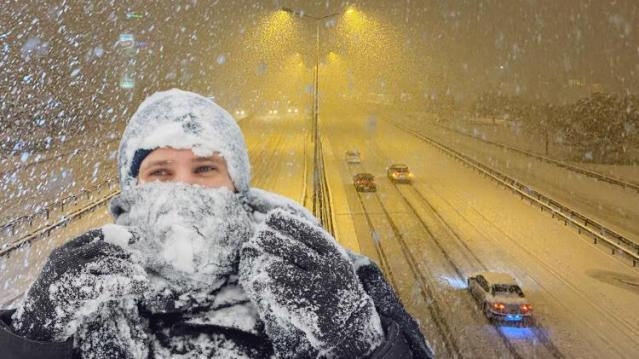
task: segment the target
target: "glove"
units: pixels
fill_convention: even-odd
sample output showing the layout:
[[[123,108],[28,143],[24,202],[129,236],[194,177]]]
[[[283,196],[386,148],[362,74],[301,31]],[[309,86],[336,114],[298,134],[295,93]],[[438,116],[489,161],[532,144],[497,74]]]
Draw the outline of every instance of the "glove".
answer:
[[[270,212],[251,239],[242,246],[240,258],[240,282],[251,300],[256,304],[267,334],[272,341],[277,356],[285,358],[319,357],[338,358],[359,358],[371,354],[384,339],[384,333],[372,300],[363,289],[345,251],[335,243],[333,238],[319,226],[278,209]]]
[[[349,252],[352,263],[358,263],[359,265],[356,272],[364,289],[373,300],[376,306],[378,313],[383,321],[394,321],[399,327],[400,334],[406,342],[412,354],[412,357],[416,359],[429,359],[435,357],[433,351],[421,332],[419,326],[415,320],[408,314],[393,290],[384,278],[383,274],[377,265],[361,255]]]
[[[147,284],[146,276],[143,268],[132,261],[129,256],[121,247],[103,241],[103,231],[93,230],[69,242],[53,251],[39,276],[32,285],[21,305],[13,316],[13,326],[16,334],[36,340],[47,341],[63,341],[73,334],[79,325],[88,317],[95,316],[96,312],[104,303],[142,294]]]
[[[78,327],[75,338],[76,351],[82,359],[95,359],[116,358],[121,359],[148,358],[152,336],[148,334],[149,330],[148,320],[142,317],[134,300],[130,299],[125,299],[118,302],[109,302],[101,304],[94,317],[88,318]]]

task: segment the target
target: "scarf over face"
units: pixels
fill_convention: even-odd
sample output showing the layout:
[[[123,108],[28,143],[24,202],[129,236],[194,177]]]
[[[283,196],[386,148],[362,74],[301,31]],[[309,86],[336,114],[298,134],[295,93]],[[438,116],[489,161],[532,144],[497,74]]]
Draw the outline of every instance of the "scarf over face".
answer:
[[[252,222],[238,195],[225,188],[207,188],[195,185],[154,182],[130,188],[113,201],[111,207],[117,224],[128,227],[134,236],[125,246],[139,258],[155,284],[165,286],[180,292],[215,288],[217,283],[226,279],[229,275],[237,273],[240,246],[252,235]]]

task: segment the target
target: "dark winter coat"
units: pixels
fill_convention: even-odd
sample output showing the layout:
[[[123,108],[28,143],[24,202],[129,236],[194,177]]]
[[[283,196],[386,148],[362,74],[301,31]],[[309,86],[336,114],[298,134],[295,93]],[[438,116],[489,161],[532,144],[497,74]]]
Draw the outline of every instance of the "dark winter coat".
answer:
[[[380,314],[386,335],[386,339],[373,355],[372,358],[427,358],[431,356],[424,344],[424,340],[415,322],[405,311],[389,288],[377,267],[371,265],[359,268],[358,274],[368,292],[373,298]],[[55,359],[60,358],[73,358],[78,356],[73,354],[73,338],[61,343],[47,342],[33,340],[15,335],[11,328],[11,316],[15,310],[0,311],[0,359],[39,358]],[[222,333],[228,338],[238,343],[244,344],[252,352],[262,354],[256,357],[269,357],[272,353],[269,339],[264,334],[254,335],[238,331],[228,331],[224,328],[212,326],[190,326],[185,324],[180,316],[170,314],[160,315],[150,315],[143,310],[139,312],[148,319],[150,323],[149,327],[158,334],[168,329],[175,335],[185,335],[205,333],[212,334]]]
[[[174,310],[172,301],[177,298],[160,298],[151,309],[148,303],[138,302],[131,310],[141,323],[134,325],[130,336],[144,336],[145,331],[153,334],[157,339],[156,348],[149,348],[152,357],[157,348],[171,352],[179,355],[180,338],[185,338],[184,343],[189,343],[189,338],[208,337],[210,343],[220,342],[231,343],[248,357],[268,358],[273,356],[274,346],[265,331],[263,323],[259,319],[249,331],[216,322],[201,320],[218,310],[224,310],[226,306],[251,306],[247,299],[221,305],[208,302],[188,306],[188,310]],[[406,311],[376,265],[360,255],[349,253],[358,278],[364,290],[370,297],[381,320],[384,333],[384,340],[370,357],[375,358],[432,358],[433,355],[415,321]],[[84,342],[91,344],[97,342],[103,346],[102,351],[113,354],[112,357],[124,357],[118,350],[117,342],[109,349],[109,330],[120,325],[115,319],[122,309],[115,308],[113,317],[106,315],[97,319],[95,325],[90,325],[87,338],[76,335],[64,342],[57,343],[35,331],[24,330],[30,323],[23,323],[23,336],[17,335],[11,322],[12,311],[0,311],[0,358],[79,358],[81,353],[76,348]],[[73,266],[83,266],[98,256],[112,256],[107,245],[103,245],[104,234],[99,230],[94,230],[67,243],[52,253],[40,276],[50,275],[49,282],[54,283],[67,268]],[[292,213],[304,211],[294,203],[277,201],[258,190],[249,202],[255,215],[263,214],[275,208],[285,208]],[[238,286],[237,278],[231,278],[210,293],[214,297],[221,291]],[[45,299],[43,304],[38,306],[35,315],[45,317],[53,308]],[[77,259],[78,250],[90,245],[92,249]],[[157,310],[158,305],[163,309]],[[308,214],[298,213],[303,216]]]
[[[358,267],[357,273],[366,291],[373,299],[382,321],[386,337],[382,345],[373,354],[372,358],[427,358],[431,356],[417,325],[413,319],[408,315],[390,288],[377,267],[373,264]],[[213,325],[198,325],[186,324],[184,314],[151,314],[143,308],[138,308],[140,315],[148,321],[150,329],[156,334],[169,333],[173,336],[183,336],[204,334],[221,335],[230,340],[245,347],[247,353],[258,354],[254,357],[270,357],[273,352],[269,339],[261,330],[257,335]],[[77,358],[79,355],[73,353],[73,338],[61,343],[34,340],[16,335],[11,327],[11,316],[14,310],[0,311],[0,359],[39,358],[53,359],[58,358]],[[73,241],[80,241],[84,238],[80,237]],[[91,237],[95,238],[95,233],[91,233]]]
[[[427,358],[431,356],[417,325],[414,321],[405,311],[386,283],[377,267],[372,264],[359,268],[357,272],[365,288],[374,300],[383,323],[386,337],[384,342],[373,354],[372,358]],[[194,326],[185,324],[183,316],[172,314],[159,314],[151,315],[140,308],[140,314],[149,320],[149,326],[156,334],[168,331],[173,335],[210,334],[221,334],[235,342],[245,345],[247,350],[254,353],[261,353],[255,357],[270,357],[273,351],[269,339],[262,332],[258,335],[212,326]],[[73,338],[61,343],[38,341],[16,335],[11,328],[11,316],[15,310],[0,311],[0,359],[39,358],[55,359],[60,358],[77,358],[79,355],[73,353]]]

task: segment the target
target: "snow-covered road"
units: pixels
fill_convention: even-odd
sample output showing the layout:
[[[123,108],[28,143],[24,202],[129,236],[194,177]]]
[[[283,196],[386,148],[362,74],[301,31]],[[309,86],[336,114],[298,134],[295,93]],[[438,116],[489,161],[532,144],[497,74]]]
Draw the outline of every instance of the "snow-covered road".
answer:
[[[639,271],[607,253],[607,248],[594,246],[589,240],[511,193],[413,136],[394,127],[383,114],[373,118],[369,112],[344,116],[322,115],[321,120],[325,163],[333,209],[336,237],[347,247],[365,254],[384,265],[404,304],[420,320],[423,330],[442,358],[452,353],[464,357],[520,357],[629,358],[639,351],[639,315],[634,308],[639,296]],[[308,141],[308,119],[292,116],[247,118],[241,122],[247,141],[253,169],[253,186],[268,189],[303,202],[309,184]],[[519,328],[490,325],[466,291],[465,276],[477,270],[495,270],[509,272],[518,279],[535,308],[537,327]],[[110,221],[109,215],[102,209],[73,223],[63,230],[55,231],[50,238],[34,241],[29,249],[22,249],[0,260],[0,303],[5,303],[19,295],[34,278],[50,250],[72,236]],[[416,176],[413,185],[394,185],[385,178],[385,167],[394,162],[407,163]],[[358,172],[370,172],[377,176],[378,192],[358,195],[352,184],[352,175]],[[357,147],[362,154],[362,163],[347,165],[344,160],[344,151]],[[509,166],[519,166],[514,156]]]
[[[625,188],[598,180],[519,153],[491,145],[472,137],[460,135],[428,120],[428,117],[420,117],[421,121],[401,121],[407,119],[401,117],[396,120],[424,133],[435,140],[446,144],[493,168],[519,180],[534,189],[541,192],[562,203],[566,204],[583,214],[597,220],[606,226],[639,242],[639,192],[631,188]],[[470,133],[474,133],[472,127],[465,130]],[[621,174],[628,172],[618,169]]]
[[[343,120],[324,118],[323,133],[337,157],[333,164],[341,168],[345,192],[355,192],[349,179],[354,171],[368,171],[377,176],[378,193],[411,251],[420,255],[420,272],[430,277],[438,307],[447,306],[441,314],[448,320],[461,355],[467,357],[566,357],[585,358],[608,357],[632,357],[639,349],[639,317],[633,307],[639,296],[639,271],[607,253],[607,248],[594,246],[589,240],[496,184],[416,138],[407,134],[379,118],[374,133],[368,132],[366,124],[371,120],[365,114],[353,119],[346,129]],[[479,310],[465,290],[465,276],[480,269],[509,272],[519,280],[535,308],[537,328],[493,327],[479,314]],[[433,318],[422,314],[421,300],[410,287],[400,284],[398,290],[406,306],[420,318],[427,334],[442,354],[449,351],[438,338],[438,333],[428,333]],[[385,177],[385,167],[394,162],[407,163],[416,176],[413,185],[392,185]],[[345,166],[342,153],[349,148],[358,148],[362,153],[362,164]],[[365,254],[372,238],[371,233],[359,233],[360,246]],[[380,241],[397,241],[397,235],[388,231],[380,233]],[[409,213],[407,202],[417,211],[418,220]],[[406,261],[401,254],[392,253],[396,261]],[[349,200],[352,209],[358,210],[357,201]],[[499,334],[509,338],[506,343]],[[420,285],[413,280],[413,287]]]

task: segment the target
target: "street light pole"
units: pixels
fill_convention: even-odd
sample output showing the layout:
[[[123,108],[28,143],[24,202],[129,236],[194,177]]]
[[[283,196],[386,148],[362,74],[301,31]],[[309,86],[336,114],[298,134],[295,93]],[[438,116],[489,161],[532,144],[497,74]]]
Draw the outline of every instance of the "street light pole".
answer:
[[[320,51],[320,27],[322,20],[324,20],[338,15],[338,13],[333,13],[320,17],[313,16],[308,14],[304,12],[296,11],[292,9],[284,6],[281,10],[292,14],[301,18],[305,18],[313,20],[316,22],[316,48],[315,65],[313,111],[313,117],[314,125],[317,126],[317,120],[319,108],[319,73]]]
[[[314,96],[314,117],[315,127],[317,127],[318,121],[319,99],[319,73],[320,51],[320,21],[316,21],[316,48],[315,71]]]
[[[323,198],[323,188],[322,184],[323,162],[321,155],[321,145],[319,141],[318,115],[319,109],[319,73],[320,51],[320,26],[322,21],[328,18],[336,16],[337,12],[321,17],[316,17],[303,12],[295,11],[289,8],[284,7],[281,10],[303,18],[313,19],[316,23],[316,45],[314,84],[312,121],[314,148],[314,162],[315,164],[313,174],[313,212],[321,221],[326,229],[332,233],[332,224],[328,214],[324,213],[328,209],[322,204]]]

